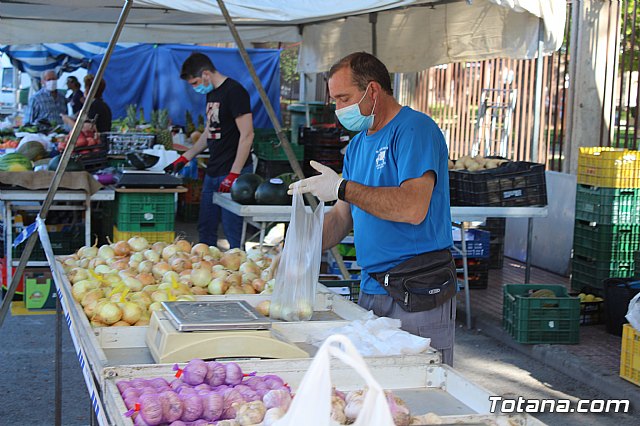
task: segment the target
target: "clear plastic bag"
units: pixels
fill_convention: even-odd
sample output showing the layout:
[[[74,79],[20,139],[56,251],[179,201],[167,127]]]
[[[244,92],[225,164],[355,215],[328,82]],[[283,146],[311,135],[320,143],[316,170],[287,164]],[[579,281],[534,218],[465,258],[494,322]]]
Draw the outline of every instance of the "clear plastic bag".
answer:
[[[364,360],[346,336],[340,335],[333,335],[327,339],[318,351],[305,375],[302,380],[291,405],[284,417],[276,422],[274,426],[295,426],[311,424],[309,420],[313,418],[313,426],[334,426],[338,424],[331,419],[331,396],[332,388],[330,366],[331,356],[335,357],[354,369],[365,381],[367,388],[363,404],[358,417],[351,426],[393,426],[394,422],[391,413],[384,391],[372,375]]]
[[[320,203],[315,212],[308,212],[305,208],[303,198],[299,190],[295,190],[293,196],[291,217],[279,266],[276,273],[274,290],[270,308],[270,316],[275,319],[281,319],[287,321],[308,321],[312,316],[316,290],[320,270],[322,243],[322,233],[324,217],[324,203]]]
[[[640,293],[637,293],[630,302],[628,307],[628,311],[625,317],[629,322],[634,329],[640,331]]]

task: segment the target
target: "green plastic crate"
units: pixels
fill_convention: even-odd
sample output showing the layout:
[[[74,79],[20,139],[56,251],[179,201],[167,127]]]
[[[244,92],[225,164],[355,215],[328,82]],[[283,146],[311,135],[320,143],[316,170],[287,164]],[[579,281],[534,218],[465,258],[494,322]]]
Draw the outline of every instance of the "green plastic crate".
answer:
[[[634,254],[640,247],[640,226],[636,225],[598,225],[581,221],[576,221],[574,227],[574,234],[573,251],[575,255],[595,261],[628,262],[634,262]]]
[[[578,289],[585,284],[599,289],[603,289],[603,280],[613,277],[618,278],[627,278],[633,276],[636,262],[595,261],[574,255],[572,262],[572,289]]]
[[[583,185],[578,185],[576,195],[576,219],[592,222],[604,225],[636,225],[640,224],[640,188],[613,188],[595,187]]]
[[[175,225],[175,193],[166,194],[142,193],[118,193],[117,200],[118,205],[116,219],[116,225],[119,230],[125,232],[161,232],[174,231]]]
[[[288,160],[274,129],[254,129],[254,135],[253,148],[254,152],[259,159],[266,160]],[[297,159],[300,161],[304,159],[304,146],[292,143],[291,146]]]
[[[342,257],[356,257],[356,249],[354,244],[350,244],[340,243],[337,246],[338,251]]]
[[[577,344],[579,340],[580,312],[580,302],[578,298],[570,297],[565,287],[561,285],[539,284],[504,284],[503,289],[503,326],[517,342],[528,344]],[[548,289],[554,292],[556,298],[536,298],[528,297],[531,292],[541,289]]]
[[[603,254],[615,252],[627,252],[632,253],[640,248],[640,225],[606,225],[576,220],[574,226],[574,245],[596,253]],[[590,257],[605,260],[601,254],[600,257],[592,256]]]

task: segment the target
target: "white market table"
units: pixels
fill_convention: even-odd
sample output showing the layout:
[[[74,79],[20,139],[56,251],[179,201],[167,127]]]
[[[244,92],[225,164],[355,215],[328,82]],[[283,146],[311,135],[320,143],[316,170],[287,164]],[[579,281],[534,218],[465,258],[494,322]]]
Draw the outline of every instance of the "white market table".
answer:
[[[488,218],[528,218],[528,223],[525,277],[525,283],[529,283],[530,273],[530,263],[532,219],[536,217],[546,217],[548,213],[548,206],[536,207],[487,207],[465,206],[451,206],[451,220],[461,228],[462,241],[465,241],[466,223],[473,222],[484,222]],[[289,222],[291,213],[291,206],[251,205],[243,205],[231,200],[230,194],[220,193],[214,193],[213,203],[243,218],[243,225],[241,239],[241,248],[245,243],[247,223],[260,228],[260,242],[262,245],[267,224],[271,222]],[[468,283],[468,277],[466,245],[462,243],[462,252],[464,278],[466,319],[467,327],[471,328],[470,293]],[[325,212],[330,210],[332,206],[326,206]],[[308,205],[307,210],[311,211]]]
[[[5,253],[5,263],[7,282],[11,283],[14,262],[12,258],[13,230],[14,210],[32,210],[39,211],[47,195],[47,190],[3,189],[0,192],[0,201],[3,205]],[[86,192],[79,190],[60,190],[55,193],[54,202],[50,210],[66,211],[81,210],[85,212],[85,245],[91,245],[91,201],[111,201],[115,199],[114,189],[104,188],[89,196]],[[49,262],[45,261],[29,261],[27,266],[49,266]]]

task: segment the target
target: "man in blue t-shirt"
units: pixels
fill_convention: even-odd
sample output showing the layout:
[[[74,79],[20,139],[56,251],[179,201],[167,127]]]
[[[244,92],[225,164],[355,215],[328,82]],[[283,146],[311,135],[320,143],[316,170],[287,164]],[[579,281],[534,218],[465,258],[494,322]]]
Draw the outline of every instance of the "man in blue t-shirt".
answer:
[[[449,248],[452,244],[448,172],[448,152],[442,133],[434,121],[425,114],[400,105],[393,96],[390,77],[386,66],[375,57],[362,51],[347,56],[331,67],[328,84],[331,98],[336,101],[336,114],[342,125],[350,130],[360,131],[350,143],[345,154],[342,178],[331,169],[313,161],[311,165],[321,174],[293,184],[325,201],[339,200],[325,217],[323,233],[323,250],[335,246],[353,229],[358,260],[363,269],[359,304],[379,316],[398,318],[402,321],[402,328],[414,334],[431,338],[431,345],[442,353],[443,362],[452,365],[455,322],[455,296],[436,308],[421,312],[408,312],[402,309],[369,273],[384,272],[405,261],[420,254]]]

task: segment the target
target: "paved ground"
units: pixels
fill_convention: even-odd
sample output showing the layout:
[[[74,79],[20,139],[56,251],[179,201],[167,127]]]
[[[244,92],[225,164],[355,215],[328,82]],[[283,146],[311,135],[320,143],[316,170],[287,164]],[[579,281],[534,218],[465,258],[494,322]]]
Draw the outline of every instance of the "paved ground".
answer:
[[[511,347],[507,346],[477,330],[468,330],[463,326],[459,326],[456,332],[456,347],[454,353],[454,368],[472,381],[505,398],[516,399],[520,396],[527,399],[570,399],[574,405],[578,399],[606,399],[610,398],[599,387],[599,383],[588,386],[534,359]],[[631,415],[613,414],[596,414],[561,413],[553,414],[545,413],[534,416],[550,425],[604,425],[630,426],[638,424],[638,420]]]

